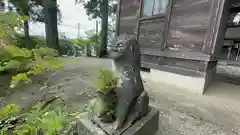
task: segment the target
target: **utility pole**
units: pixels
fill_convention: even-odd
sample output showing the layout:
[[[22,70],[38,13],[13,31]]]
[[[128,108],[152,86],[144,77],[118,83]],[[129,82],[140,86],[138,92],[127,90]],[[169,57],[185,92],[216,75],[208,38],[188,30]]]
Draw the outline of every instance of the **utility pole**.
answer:
[[[77,39],[80,39],[80,23],[78,23],[78,34]]]
[[[98,35],[98,20],[96,20],[96,35]]]

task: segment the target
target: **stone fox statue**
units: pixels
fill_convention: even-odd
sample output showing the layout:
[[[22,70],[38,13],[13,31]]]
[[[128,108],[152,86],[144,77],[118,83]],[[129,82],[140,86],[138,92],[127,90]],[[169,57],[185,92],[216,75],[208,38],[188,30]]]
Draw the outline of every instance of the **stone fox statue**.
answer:
[[[131,35],[129,36],[125,35],[125,36],[120,37],[117,39],[117,43],[113,44],[114,45],[109,46],[109,56],[114,59],[113,60],[113,65],[115,68],[115,70],[118,74],[118,81],[116,91],[117,98],[116,117],[117,117],[115,122],[114,129],[117,130],[122,128],[126,126],[130,126],[133,122],[139,119],[148,113],[148,109],[149,99],[148,95],[144,90],[144,88],[140,74],[140,47],[137,41],[137,37],[135,35]]]

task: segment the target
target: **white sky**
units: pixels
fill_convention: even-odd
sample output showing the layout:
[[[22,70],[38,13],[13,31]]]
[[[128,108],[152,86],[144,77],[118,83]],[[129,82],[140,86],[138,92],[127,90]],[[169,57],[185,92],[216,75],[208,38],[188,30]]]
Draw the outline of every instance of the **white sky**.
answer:
[[[80,36],[83,36],[85,31],[92,29],[95,27],[94,24],[94,20],[89,20],[84,8],[79,4],[75,4],[75,0],[58,0],[58,4],[60,5],[60,8],[62,16],[62,23],[58,26],[59,30],[59,34],[60,32],[64,32],[67,37],[73,38],[77,38],[78,32],[78,23],[80,23]],[[34,35],[40,35],[44,36],[45,32],[45,29],[44,24],[36,23],[30,25],[30,33]]]

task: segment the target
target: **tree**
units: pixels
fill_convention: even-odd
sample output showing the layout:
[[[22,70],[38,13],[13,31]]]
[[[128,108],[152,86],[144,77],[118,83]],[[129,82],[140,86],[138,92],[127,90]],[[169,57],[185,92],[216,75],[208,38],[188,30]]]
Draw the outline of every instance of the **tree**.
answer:
[[[45,9],[44,6],[44,0],[9,0],[9,1],[21,16],[24,16],[24,33],[26,41],[25,42],[27,48],[31,48],[28,41],[29,41],[29,21],[38,22],[45,22],[46,26],[46,40],[47,46],[57,50],[60,52],[59,46],[58,43],[58,36],[57,25],[58,21],[61,21],[61,15],[60,11],[56,2],[56,0],[52,0],[45,2]],[[52,5],[51,3],[50,5],[51,1],[53,1]],[[49,6],[54,5],[51,7]]]
[[[94,19],[96,18],[100,18],[102,21],[100,37],[100,42],[101,40],[100,46],[98,52],[98,56],[101,57],[105,55],[106,55],[107,51],[108,35],[108,16],[113,14],[114,13],[114,6],[112,5],[109,6],[109,0],[91,0],[89,1],[81,1],[79,2],[83,3],[85,10],[86,8],[87,15]]]
[[[102,3],[100,5],[100,12],[102,16],[102,21],[101,32],[100,36],[101,34],[101,47],[99,48],[99,52],[98,52],[99,57],[101,57],[107,54],[107,50],[108,36],[108,0],[102,0]]]
[[[29,21],[28,19],[31,13],[30,12],[31,7],[33,7],[32,3],[28,0],[20,0],[22,1],[16,0],[9,0],[9,4],[10,3],[15,7],[17,12],[22,16],[25,16],[24,21],[23,25],[24,24],[23,30],[24,28],[25,41],[26,43],[25,44],[27,48],[30,48],[28,41],[29,39],[29,25],[28,21]]]
[[[13,12],[9,12],[3,13],[0,12],[1,19],[0,22],[0,47],[10,44],[11,40],[12,37],[16,34],[16,30],[19,30],[21,24],[22,18],[19,14]]]
[[[58,23],[57,12],[58,10],[57,5],[57,1],[55,0],[42,0],[43,9],[44,13],[45,30],[46,32],[46,42],[47,46],[54,49],[58,51],[61,56],[61,50],[59,45],[58,28]]]

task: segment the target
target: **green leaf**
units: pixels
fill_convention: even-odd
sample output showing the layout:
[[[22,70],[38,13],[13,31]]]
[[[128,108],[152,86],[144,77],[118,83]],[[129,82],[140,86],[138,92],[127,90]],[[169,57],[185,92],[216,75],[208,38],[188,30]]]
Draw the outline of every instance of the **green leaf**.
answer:
[[[22,17],[23,21],[25,21],[29,19],[29,17],[28,16],[24,16]]]
[[[23,81],[28,83],[31,82],[31,81],[27,75],[26,73],[20,73],[14,76],[12,76],[12,79],[10,83],[10,88],[15,88],[20,81]]]
[[[19,112],[20,110],[19,106],[15,104],[9,104],[5,106],[0,109],[0,120],[5,119],[6,117],[10,117],[9,116]]]

